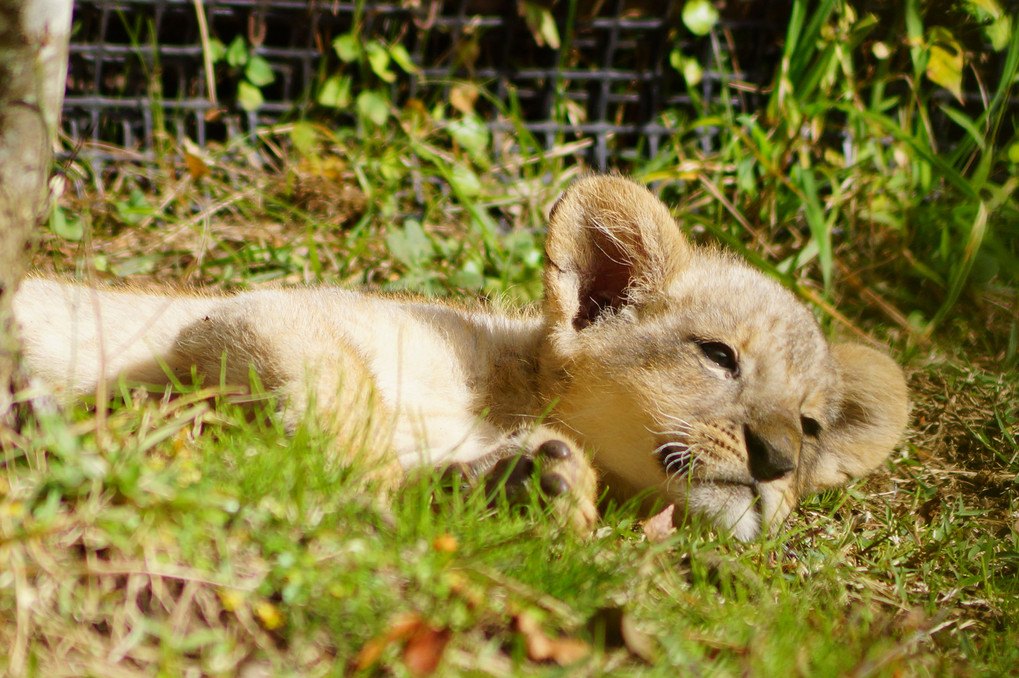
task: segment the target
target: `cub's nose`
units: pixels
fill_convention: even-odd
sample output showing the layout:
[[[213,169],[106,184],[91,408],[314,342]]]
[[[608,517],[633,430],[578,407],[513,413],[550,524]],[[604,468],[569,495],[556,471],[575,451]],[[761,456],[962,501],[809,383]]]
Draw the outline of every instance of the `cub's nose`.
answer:
[[[800,445],[799,436],[784,427],[773,427],[768,431],[755,431],[749,426],[744,426],[744,434],[751,475],[758,481],[766,482],[780,478],[791,472],[796,468]]]

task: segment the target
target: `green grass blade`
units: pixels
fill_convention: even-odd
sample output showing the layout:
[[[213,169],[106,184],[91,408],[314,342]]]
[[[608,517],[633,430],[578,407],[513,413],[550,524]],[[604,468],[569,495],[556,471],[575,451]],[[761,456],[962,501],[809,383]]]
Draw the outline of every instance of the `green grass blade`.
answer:
[[[985,239],[987,233],[988,217],[988,209],[985,202],[980,201],[967,238],[961,258],[955,265],[944,302],[924,330],[923,337],[929,338],[935,329],[949,314],[958,300],[965,286],[973,267],[976,255]]]
[[[811,235],[818,248],[818,255],[824,286],[826,291],[830,289],[832,274],[832,248],[830,230],[821,203],[814,174],[811,168],[797,165],[792,169],[791,176],[793,182],[798,185],[805,199],[804,212]]]

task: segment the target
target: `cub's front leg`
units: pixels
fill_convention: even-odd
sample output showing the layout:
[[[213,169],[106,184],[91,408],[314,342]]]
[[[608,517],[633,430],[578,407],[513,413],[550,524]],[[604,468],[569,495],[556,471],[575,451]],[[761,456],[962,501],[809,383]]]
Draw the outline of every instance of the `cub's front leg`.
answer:
[[[526,503],[534,492],[538,492],[540,498],[564,524],[582,533],[590,531],[597,519],[596,498],[597,477],[582,447],[556,429],[546,426],[540,426],[534,429],[521,429],[510,434],[491,452],[469,462],[450,465],[446,471],[448,477],[464,479],[470,488],[484,491],[489,502],[496,503],[502,500],[512,505]]]

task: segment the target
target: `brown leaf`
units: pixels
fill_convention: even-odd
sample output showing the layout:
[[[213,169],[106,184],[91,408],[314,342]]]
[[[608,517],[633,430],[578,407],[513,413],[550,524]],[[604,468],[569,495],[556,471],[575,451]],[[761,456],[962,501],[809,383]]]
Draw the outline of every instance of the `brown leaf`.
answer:
[[[411,637],[418,627],[426,625],[415,612],[406,612],[397,615],[391,620],[388,628],[384,633],[366,642],[359,652],[354,662],[356,670],[363,670],[375,664],[389,645],[395,642]]]
[[[184,156],[188,172],[192,180],[196,181],[210,173],[209,168],[203,156],[201,149],[193,142],[190,139],[184,138]]]
[[[197,180],[210,173],[207,166],[201,157],[187,153],[185,153],[185,160],[189,174],[193,180]]]
[[[654,665],[657,659],[656,644],[653,638],[638,629],[635,624],[631,615],[627,613],[623,615],[621,622],[621,630],[623,639],[628,650],[635,656],[643,660],[650,665]]]
[[[676,531],[673,522],[673,513],[675,509],[675,505],[671,504],[662,511],[644,522],[643,527],[643,531],[649,542],[654,543],[660,543],[667,540]]]
[[[579,639],[563,637],[551,638],[543,631],[540,625],[532,616],[524,612],[516,616],[517,630],[524,638],[528,656],[532,661],[545,661],[552,660],[560,666],[566,666],[574,663],[584,658],[590,654],[590,646],[585,642]]]
[[[414,630],[408,640],[403,652],[403,661],[409,672],[415,676],[427,676],[433,674],[438,666],[451,635],[449,629],[435,629],[422,622]]]
[[[390,642],[383,637],[377,637],[368,641],[362,646],[355,659],[354,664],[356,670],[361,671],[375,664],[381,656],[383,652]]]

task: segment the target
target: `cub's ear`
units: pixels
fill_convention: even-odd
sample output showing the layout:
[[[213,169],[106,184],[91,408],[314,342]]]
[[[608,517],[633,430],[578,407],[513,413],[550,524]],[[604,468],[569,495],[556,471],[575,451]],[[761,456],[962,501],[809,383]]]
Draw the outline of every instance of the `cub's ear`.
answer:
[[[691,248],[666,207],[645,187],[621,176],[583,177],[568,188],[551,209],[546,245],[545,294],[546,313],[555,324],[581,330],[607,311],[614,310],[628,303],[639,303],[662,291],[689,260]]]
[[[908,412],[908,392],[902,370],[893,360],[881,352],[859,344],[837,344],[831,348],[842,385],[834,413],[820,437],[819,456],[812,465],[806,465],[807,473],[801,479],[803,494],[842,484],[853,478],[864,476],[882,464],[900,438],[907,422]]]

